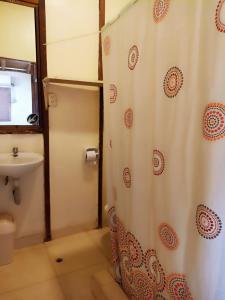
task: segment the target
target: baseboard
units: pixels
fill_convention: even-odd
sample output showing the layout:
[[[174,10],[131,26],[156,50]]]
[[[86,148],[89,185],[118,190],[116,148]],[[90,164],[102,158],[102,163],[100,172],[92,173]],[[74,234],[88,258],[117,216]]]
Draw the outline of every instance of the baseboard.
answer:
[[[60,229],[52,230],[52,239],[55,239],[70,235],[75,234],[81,232],[88,231],[96,228],[97,227],[97,223],[95,222],[92,222],[88,223],[76,226],[72,226]]]
[[[15,248],[18,249],[24,248],[27,247],[38,244],[43,243],[44,239],[44,233],[40,233],[38,234],[32,235],[19,238],[18,237],[15,241]]]

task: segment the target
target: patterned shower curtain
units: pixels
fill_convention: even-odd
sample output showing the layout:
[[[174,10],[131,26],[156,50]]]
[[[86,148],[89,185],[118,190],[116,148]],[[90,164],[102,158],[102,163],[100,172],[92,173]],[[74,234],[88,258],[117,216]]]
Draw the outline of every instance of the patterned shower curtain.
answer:
[[[135,0],[121,13],[119,17],[103,29],[105,108],[105,116],[108,212],[112,243],[112,250],[116,273],[116,278],[130,299],[225,300],[225,104],[225,0]]]

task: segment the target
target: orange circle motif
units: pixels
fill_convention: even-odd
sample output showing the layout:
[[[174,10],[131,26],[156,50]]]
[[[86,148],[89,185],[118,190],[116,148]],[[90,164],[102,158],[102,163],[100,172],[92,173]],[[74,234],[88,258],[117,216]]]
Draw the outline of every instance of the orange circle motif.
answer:
[[[220,0],[218,3],[218,5],[216,11],[215,20],[216,26],[218,30],[219,31],[225,33],[225,25],[223,21],[221,19],[221,12],[225,4],[225,0]]]
[[[166,279],[167,284],[166,285],[167,290],[173,300],[184,300],[182,299],[189,300],[193,300],[193,298],[187,285],[186,278],[184,275],[180,274],[170,274]]]
[[[117,89],[116,85],[112,84],[110,84],[109,89],[109,96],[110,102],[111,104],[116,102],[117,98]]]
[[[128,66],[130,70],[134,70],[138,61],[139,57],[139,51],[137,46],[135,45],[131,47],[129,51],[128,60]]]
[[[130,188],[131,186],[131,174],[129,168],[125,168],[123,172],[123,177],[124,183],[127,188]]]
[[[169,0],[155,0],[153,10],[153,16],[155,23],[158,23],[164,19],[168,12],[169,8]]]
[[[176,233],[171,226],[166,223],[163,223],[159,225],[159,236],[161,240],[165,247],[166,247],[170,250],[174,250],[178,248],[179,242],[179,241],[178,237]]]
[[[169,69],[165,77],[164,82],[164,91],[167,97],[172,98],[176,96],[179,92],[183,84],[183,74],[181,70],[177,67],[173,67]]]
[[[133,111],[130,107],[129,109],[127,109],[124,115],[124,121],[126,128],[130,129],[133,125]]]
[[[209,103],[206,107],[204,112],[203,119],[203,135],[205,139],[212,141],[214,141],[225,137],[225,105],[221,103]]]

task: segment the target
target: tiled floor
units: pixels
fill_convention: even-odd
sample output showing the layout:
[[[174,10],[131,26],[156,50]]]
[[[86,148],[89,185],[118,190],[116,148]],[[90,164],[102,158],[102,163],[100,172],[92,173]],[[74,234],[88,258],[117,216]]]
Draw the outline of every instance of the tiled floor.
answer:
[[[109,269],[110,265],[110,251],[111,253],[109,230],[106,228],[101,230],[97,230],[81,233],[66,237],[44,244],[16,251],[13,263],[9,265],[0,267],[0,300],[59,300],[93,300],[94,298],[91,292],[90,280],[93,274],[99,271]],[[57,258],[63,258],[63,262],[59,263],[55,262]]]

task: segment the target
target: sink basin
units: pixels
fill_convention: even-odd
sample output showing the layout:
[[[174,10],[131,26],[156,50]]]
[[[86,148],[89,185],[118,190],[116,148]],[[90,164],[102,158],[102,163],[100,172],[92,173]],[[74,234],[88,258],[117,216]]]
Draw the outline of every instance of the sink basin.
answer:
[[[0,176],[9,176],[15,178],[19,178],[25,174],[30,172],[42,164],[43,160],[43,156],[37,153],[19,152],[17,157],[13,157],[12,153],[0,153]]]

